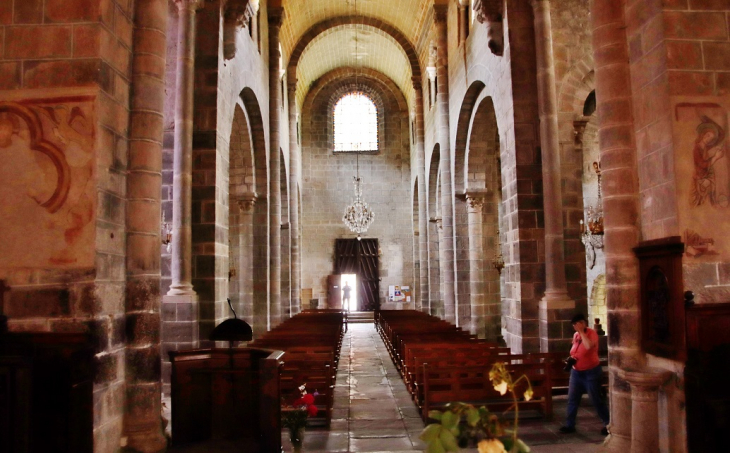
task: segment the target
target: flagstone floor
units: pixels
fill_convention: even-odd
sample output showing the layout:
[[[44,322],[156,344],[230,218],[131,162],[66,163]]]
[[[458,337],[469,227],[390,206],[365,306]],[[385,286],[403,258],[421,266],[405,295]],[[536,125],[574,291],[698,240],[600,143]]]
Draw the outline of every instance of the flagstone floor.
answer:
[[[333,419],[329,430],[313,428],[306,431],[303,452],[308,453],[351,452],[409,453],[424,451],[424,444],[418,438],[424,426],[406,388],[373,324],[351,324],[342,347],[336,385]],[[521,419],[519,435],[536,453],[567,453],[576,452],[587,453],[600,451],[604,437],[600,435],[602,425],[585,396],[579,413],[576,433],[566,435],[558,432],[565,410],[566,402],[564,397],[557,397],[554,403],[556,418],[551,421],[540,419]],[[293,451],[288,439],[288,434],[285,430],[281,435],[285,452]]]

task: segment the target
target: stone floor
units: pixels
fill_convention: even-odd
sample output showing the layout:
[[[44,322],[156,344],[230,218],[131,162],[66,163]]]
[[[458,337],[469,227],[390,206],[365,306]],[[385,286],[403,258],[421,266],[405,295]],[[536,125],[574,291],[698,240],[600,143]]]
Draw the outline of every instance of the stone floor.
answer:
[[[313,428],[306,431],[303,451],[307,453],[351,452],[411,453],[424,451],[424,444],[418,438],[424,426],[405,386],[372,324],[351,324],[342,347],[337,379],[333,420],[329,430]],[[585,397],[578,416],[576,433],[565,435],[558,432],[565,409],[566,402],[564,397],[555,400],[555,421],[540,419],[521,419],[519,435],[536,453],[550,453],[591,452],[600,451],[604,437],[600,435],[601,423]],[[285,431],[282,436],[285,452],[293,451]]]

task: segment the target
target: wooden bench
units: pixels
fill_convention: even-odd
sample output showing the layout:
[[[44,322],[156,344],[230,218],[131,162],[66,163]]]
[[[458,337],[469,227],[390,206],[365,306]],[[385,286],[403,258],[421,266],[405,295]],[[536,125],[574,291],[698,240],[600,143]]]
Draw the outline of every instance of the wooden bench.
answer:
[[[477,406],[486,405],[491,412],[505,411],[513,409],[513,400],[510,392],[503,395],[496,391],[489,377],[490,367],[460,367],[448,369],[444,368],[429,369],[429,365],[424,363],[424,395],[421,410],[422,418],[427,422],[429,411],[436,409],[441,410],[446,404],[457,401],[473,404]],[[506,365],[515,380],[524,374],[531,382],[534,394],[530,401],[526,401],[521,397],[527,387],[523,380],[518,386],[517,390],[519,410],[527,410],[534,409],[540,412],[544,417],[551,417],[553,412],[550,376],[548,367],[544,364],[528,364]]]

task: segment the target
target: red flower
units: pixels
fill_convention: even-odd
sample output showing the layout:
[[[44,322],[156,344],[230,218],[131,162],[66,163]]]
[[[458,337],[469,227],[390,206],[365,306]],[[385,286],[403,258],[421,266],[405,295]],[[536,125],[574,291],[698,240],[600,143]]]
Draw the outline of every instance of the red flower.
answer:
[[[307,406],[307,410],[310,417],[314,417],[317,415],[318,411],[317,407],[314,405],[312,404]]]

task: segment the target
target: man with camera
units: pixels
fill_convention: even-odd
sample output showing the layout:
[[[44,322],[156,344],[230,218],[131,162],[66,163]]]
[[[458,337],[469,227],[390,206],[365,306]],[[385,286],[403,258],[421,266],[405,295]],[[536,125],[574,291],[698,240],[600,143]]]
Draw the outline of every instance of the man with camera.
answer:
[[[604,426],[602,430],[603,436],[608,434],[607,426],[609,422],[609,412],[601,394],[601,383],[602,371],[598,357],[599,339],[596,331],[587,327],[586,318],[581,314],[576,314],[571,321],[575,332],[570,353],[570,357],[566,362],[566,370],[570,370],[569,388],[566,423],[560,429],[560,433],[570,433],[575,432],[575,427],[577,412],[583,393],[587,392]]]

